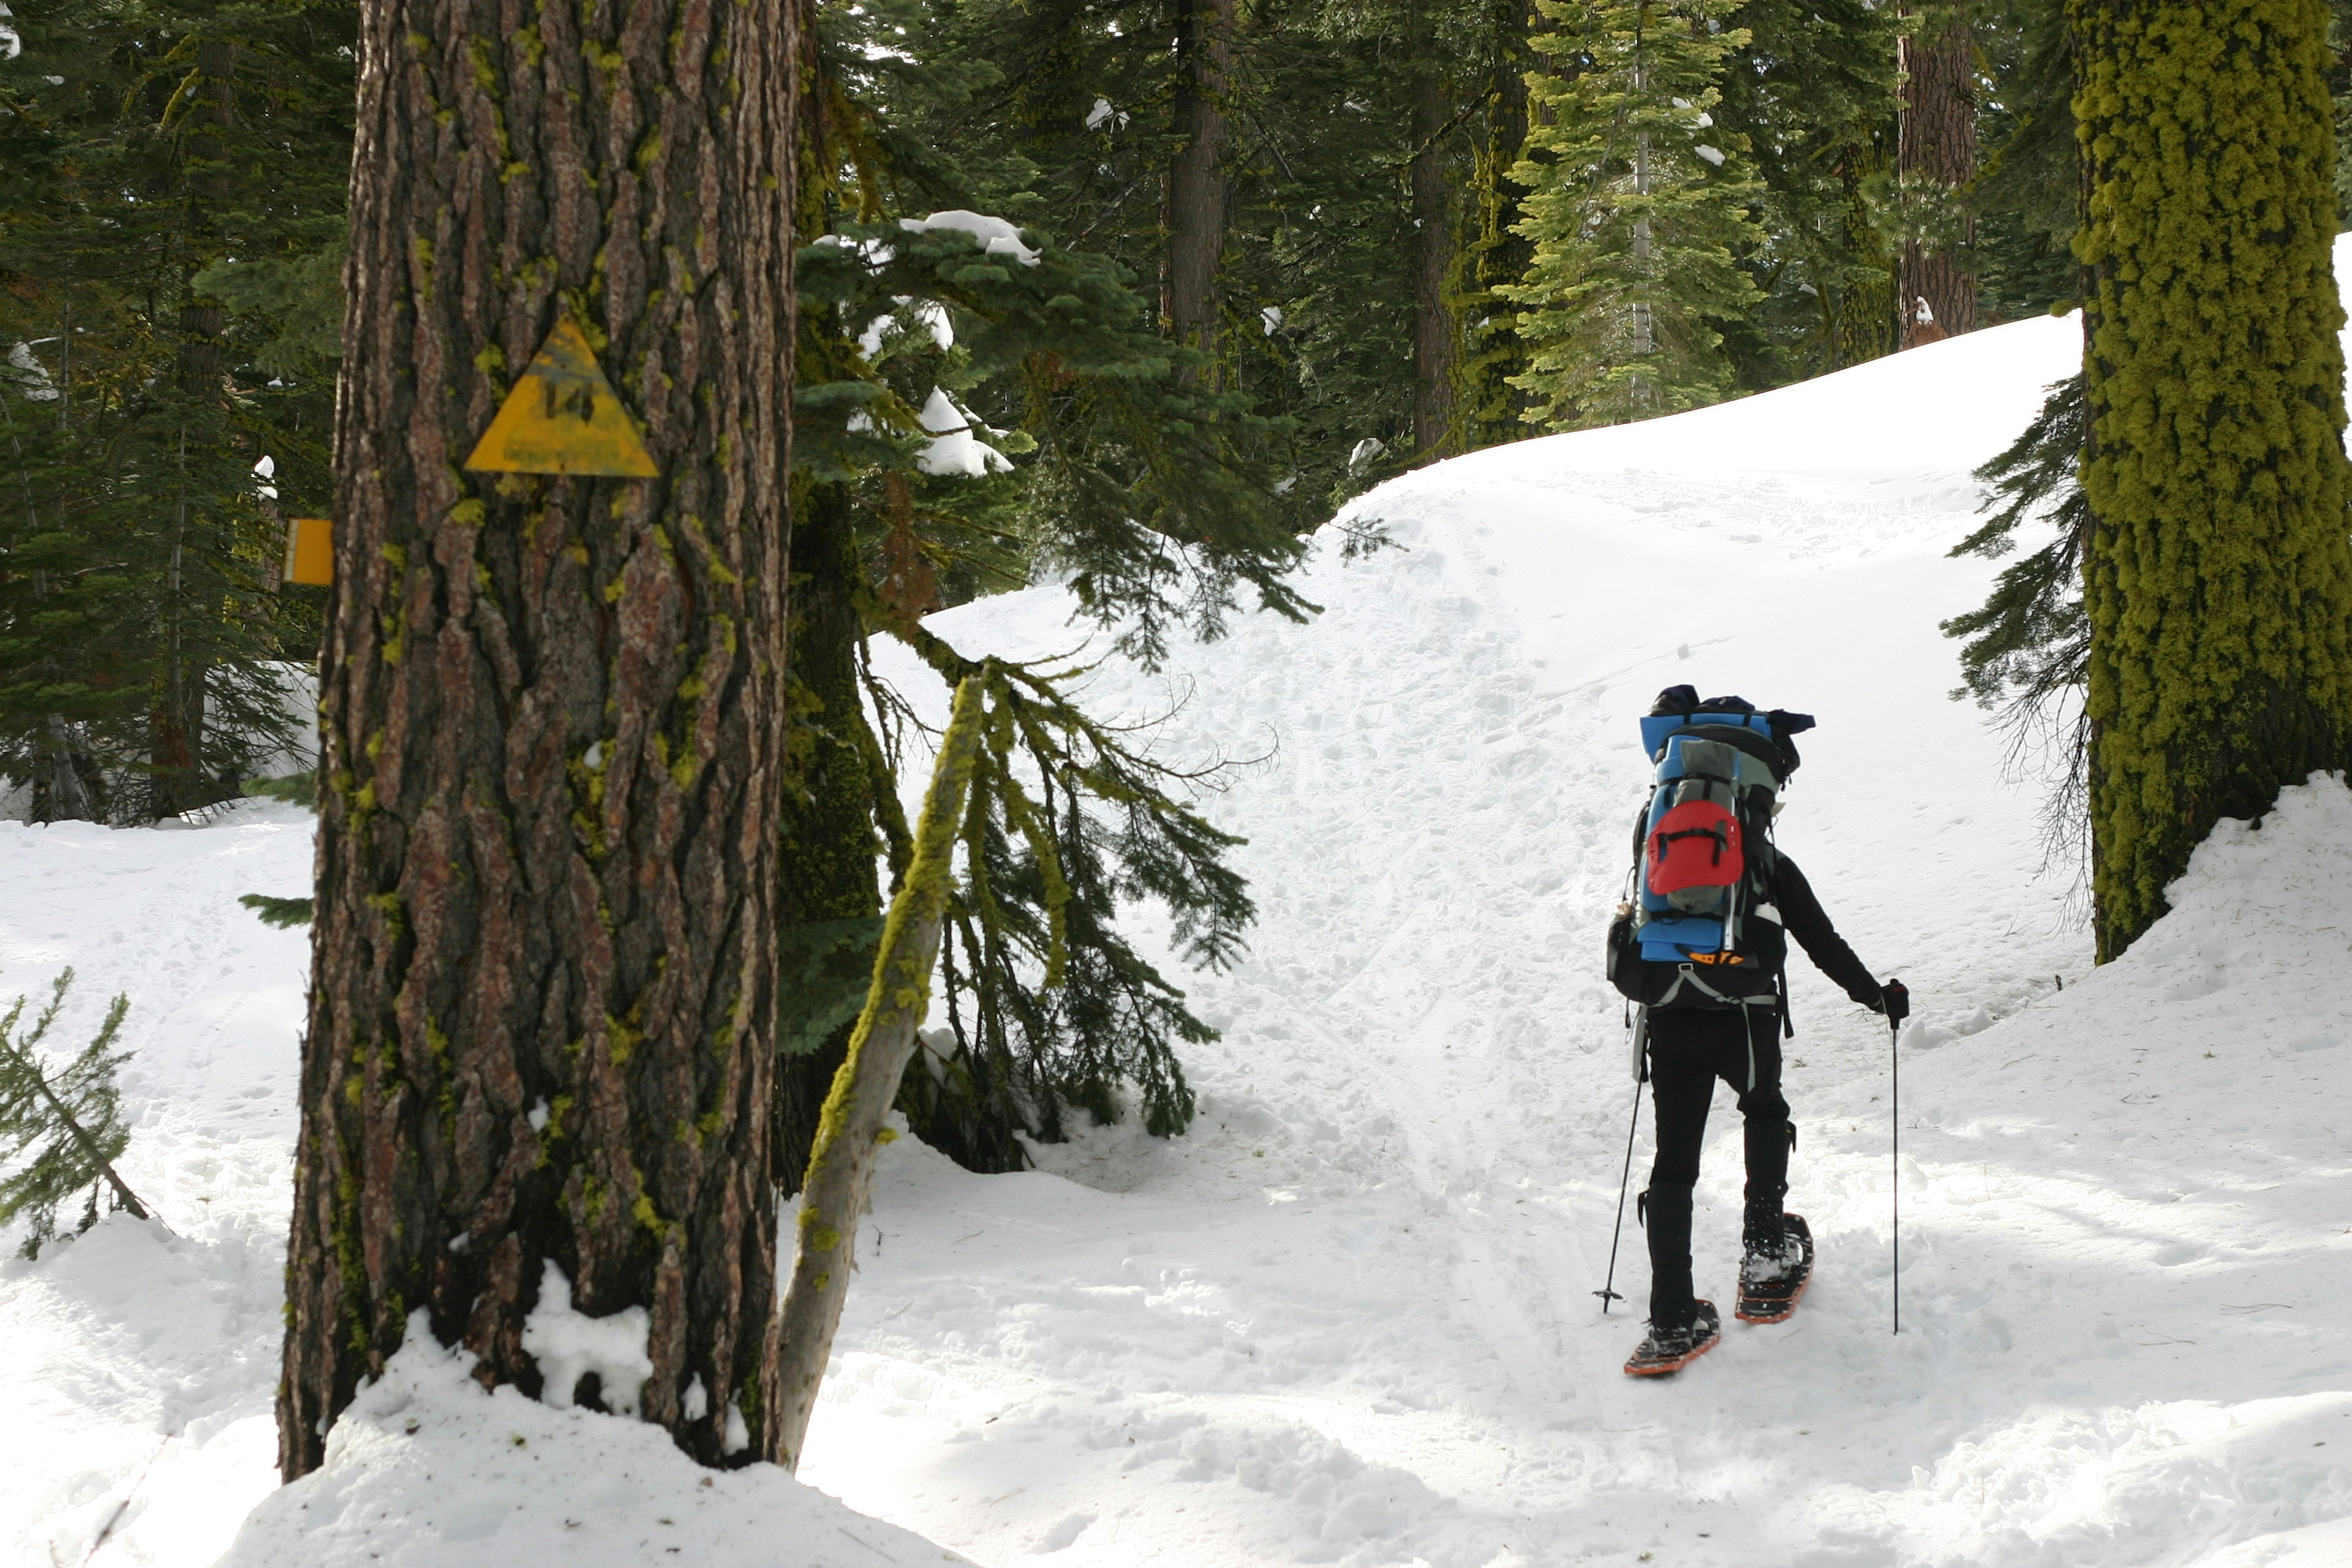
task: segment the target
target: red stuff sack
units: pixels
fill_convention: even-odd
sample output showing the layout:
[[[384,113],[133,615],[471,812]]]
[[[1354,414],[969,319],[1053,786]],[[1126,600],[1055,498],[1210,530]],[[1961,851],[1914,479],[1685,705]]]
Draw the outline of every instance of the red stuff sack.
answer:
[[[1664,813],[1647,837],[1644,854],[1646,889],[1684,912],[1716,914],[1728,910],[1730,890],[1738,886],[1747,868],[1740,825],[1737,815],[1724,804],[1705,798],[1685,801]]]

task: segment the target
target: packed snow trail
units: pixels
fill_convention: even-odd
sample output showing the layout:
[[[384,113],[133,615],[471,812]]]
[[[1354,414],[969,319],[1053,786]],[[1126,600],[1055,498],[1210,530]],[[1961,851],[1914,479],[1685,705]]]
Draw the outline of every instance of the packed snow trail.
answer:
[[[1559,1563],[2192,1562],[2210,1545],[2331,1517],[2320,1431],[2268,1517],[2268,1443],[2153,1462],[2173,1438],[2299,1398],[2294,1431],[2352,1410],[2323,1302],[2347,1275],[2318,1173],[2273,1219],[2300,1246],[2222,1265],[2225,1215],[2174,1207],[2171,1161],[2125,1138],[2188,1136],[2172,1116],[2237,1089],[2263,1142],[2341,1170],[2321,1089],[2341,1056],[2297,1056],[2263,1085],[2191,1027],[2144,1032],[2124,967],[2084,984],[2086,945],[2041,868],[2036,791],[2004,784],[2000,739],[1949,700],[1954,651],[1936,623],[1980,600],[1990,569],[1944,557],[1974,512],[1969,471],[2020,428],[2077,351],[2070,322],[1993,331],[1703,415],[1483,454],[1401,479],[1360,504],[1401,546],[1355,564],[1321,559],[1303,586],[1328,612],[1309,628],[1253,619],[1163,683],[1105,675],[1097,699],[1141,713],[1184,702],[1165,740],[1174,757],[1276,751],[1213,806],[1238,832],[1263,913],[1251,962],[1193,990],[1226,1039],[1189,1059],[1204,1110],[1192,1136],[1159,1145],[1114,1129],[1039,1154],[1047,1173],[975,1183],[918,1148],[898,1155],[875,1216],[843,1366],[811,1438],[811,1479],[990,1562],[1055,1549],[1068,1562]],[[1598,978],[1600,931],[1622,887],[1646,771],[1633,721],[1659,687],[1680,680],[1818,713],[1780,831],[1850,941],[1920,999],[1906,1117],[1909,1332],[1891,1339],[1885,1027],[1797,962],[1788,1089],[1801,1130],[1790,1204],[1811,1216],[1822,1260],[1803,1310],[1782,1326],[1731,1325],[1723,1347],[1663,1387],[1622,1377],[1640,1314],[1597,1312],[1631,1091],[1621,1005]],[[1702,1288],[1728,1303],[1738,1243],[1738,1127],[1725,1095],[1710,1139],[1696,1243]],[[1065,604],[1045,594],[969,607],[935,623],[967,650],[1035,655],[1068,646]],[[2265,1302],[2293,1350],[2276,1363],[2222,1308]],[[1621,1284],[1638,1304],[1648,1273],[1632,1226]],[[2168,1238],[2137,1248],[2085,1240],[2082,1226]],[[2136,1072],[2168,1099],[2126,1102]],[[2233,994],[2240,1021],[2270,1004]]]
[[[2036,789],[2005,782],[2001,741],[1963,703],[1939,620],[1979,602],[1992,567],[1943,554],[1973,523],[1971,468],[2015,435],[2079,351],[2071,321],[1997,328],[1780,392],[1654,424],[1528,443],[1416,472],[1358,503],[1396,545],[1352,563],[1321,553],[1303,587],[1327,612],[1307,627],[1255,616],[1155,679],[1105,667],[1091,700],[1138,715],[1181,706],[1159,740],[1172,759],[1260,755],[1208,809],[1237,832],[1262,915],[1245,963],[1186,984],[1223,1040],[1186,1055],[1202,1113],[1183,1139],[1092,1129],[1017,1176],[974,1177],[908,1140],[890,1145],[803,1477],[860,1509],[988,1564],[2318,1564],[2352,1554],[2352,1339],[2340,1325],[2352,1265],[2342,1201],[2352,1059],[2336,984],[2352,932],[2352,794],[2328,781],[2294,792],[2260,834],[2227,829],[2200,855],[2175,911],[2125,962],[2093,973],[2060,877],[2041,880]],[[236,909],[236,892],[297,893],[310,870],[306,816],[253,805],[201,832],[0,828],[0,995],[79,965],[79,1027],[121,986],[132,992],[132,1184],[154,1193],[175,1236],[117,1220],[37,1263],[0,1266],[0,1383],[22,1417],[0,1432],[0,1514],[23,1561],[75,1560],[128,1497],[101,1563],[209,1563],[270,1483],[268,1428],[304,944]],[[1674,1379],[1626,1380],[1648,1269],[1629,1216],[1618,1283],[1630,1306],[1599,1312],[1632,1089],[1621,1008],[1598,966],[1647,773],[1633,718],[1675,681],[1817,713],[1779,831],[1865,962],[1911,984],[1919,1010],[1904,1069],[1904,1335],[1889,1336],[1887,1034],[1798,959],[1787,1091],[1801,1131],[1790,1195],[1820,1242],[1812,1289],[1785,1324],[1727,1324],[1723,1345]],[[1738,1118],[1718,1096],[1694,1228],[1700,1289],[1727,1310],[1738,1262]],[[933,618],[966,652],[1045,653],[1073,646],[1065,596],[1039,590]],[[409,1561],[509,1563],[525,1540],[461,1499],[444,1512],[481,1531]],[[296,1561],[283,1503],[255,1523],[239,1565]],[[374,1497],[362,1468],[336,1495]]]

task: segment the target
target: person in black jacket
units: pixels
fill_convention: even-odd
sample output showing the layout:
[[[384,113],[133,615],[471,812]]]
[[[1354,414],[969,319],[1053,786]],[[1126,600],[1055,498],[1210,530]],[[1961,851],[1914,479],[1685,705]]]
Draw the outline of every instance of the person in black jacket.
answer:
[[[1635,1375],[1671,1373],[1714,1345],[1721,1331],[1714,1304],[1694,1297],[1690,1246],[1693,1194],[1715,1080],[1731,1085],[1745,1122],[1746,1184],[1740,1315],[1775,1322],[1792,1310],[1811,1266],[1811,1235],[1801,1218],[1784,1213],[1788,1163],[1796,1135],[1780,1082],[1789,937],[1858,1004],[1884,1013],[1888,994],[1834,930],[1800,868],[1770,841],[1779,791],[1800,763],[1793,737],[1813,727],[1811,716],[1778,710],[1761,713],[1738,696],[1701,700],[1693,687],[1664,689],[1643,723],[1645,741],[1661,768],[1658,788],[1636,822],[1635,870],[1645,907],[1621,904],[1609,938],[1610,979],[1643,1010],[1643,1055],[1655,1108],[1657,1153],[1641,1205],[1652,1264],[1650,1333],[1625,1369]],[[1662,955],[1641,932],[1653,921],[1668,933],[1656,944],[1685,958]],[[1676,921],[1697,916],[1692,946],[1675,942]]]
[[[1695,1299],[1690,1248],[1694,1191],[1715,1081],[1719,1078],[1732,1087],[1745,1122],[1746,1184],[1743,1230],[1743,1279],[1769,1275],[1792,1266],[1794,1244],[1783,1212],[1789,1157],[1796,1133],[1781,1088],[1781,1016],[1774,1005],[1723,1005],[1702,1003],[1649,1013],[1647,1040],[1658,1145],[1647,1189],[1641,1200],[1652,1267],[1650,1335],[1635,1360],[1687,1362],[1719,1335],[1719,1321],[1712,1304]],[[1818,966],[1858,1004],[1883,1012],[1882,987],[1833,927],[1799,867],[1784,853],[1778,853],[1769,880],[1784,928]]]

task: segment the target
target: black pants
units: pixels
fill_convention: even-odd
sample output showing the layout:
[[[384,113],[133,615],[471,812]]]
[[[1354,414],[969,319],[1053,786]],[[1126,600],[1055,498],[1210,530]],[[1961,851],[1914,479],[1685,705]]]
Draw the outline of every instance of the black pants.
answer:
[[[1784,1197],[1793,1128],[1780,1088],[1781,1058],[1778,1013],[1769,1007],[1733,1009],[1685,1009],[1653,1014],[1647,1025],[1657,1150],[1644,1202],[1646,1237],[1652,1266],[1651,1322],[1661,1327],[1681,1327],[1696,1318],[1690,1248],[1693,1194],[1715,1081],[1718,1077],[1733,1087],[1745,1121],[1746,1198],[1778,1207]]]

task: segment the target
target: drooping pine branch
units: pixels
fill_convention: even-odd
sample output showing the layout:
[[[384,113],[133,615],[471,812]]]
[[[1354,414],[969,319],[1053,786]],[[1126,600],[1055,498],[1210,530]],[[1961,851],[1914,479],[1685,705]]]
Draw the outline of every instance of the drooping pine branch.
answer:
[[[55,1237],[57,1210],[67,1198],[88,1187],[92,1194],[80,1229],[96,1222],[98,1186],[110,1189],[112,1206],[146,1220],[150,1214],[114,1165],[129,1143],[129,1129],[121,1118],[116,1072],[131,1053],[114,1048],[129,1005],[126,994],[116,995],[92,1040],[62,1067],[46,1066],[38,1050],[69,994],[75,973],[68,967],[54,980],[49,999],[25,1035],[16,1034],[27,1003],[21,994],[0,1020],[0,1226],[24,1218],[29,1226],[22,1255],[34,1258],[43,1243]]]
[[[1219,970],[1238,960],[1255,909],[1244,880],[1224,858],[1243,840],[1212,825],[1183,795],[1213,780],[1223,765],[1179,769],[1149,755],[1134,740],[1144,726],[1108,725],[1077,707],[1067,689],[1091,667],[1065,661],[1019,664],[969,659],[919,625],[904,638],[943,679],[978,679],[988,704],[983,744],[960,834],[961,875],[950,903],[946,986],[956,1049],[933,1069],[948,1142],[1012,1150],[1009,1141],[985,1136],[992,1123],[1052,1141],[1064,1136],[1064,1109],[1081,1106],[1098,1121],[1115,1118],[1122,1089],[1135,1095],[1145,1129],[1160,1136],[1182,1131],[1194,1110],[1176,1049],[1217,1037],[1185,1005],[1184,996],[1118,929],[1122,906],[1150,899],[1169,911],[1174,947],[1189,963]]]

